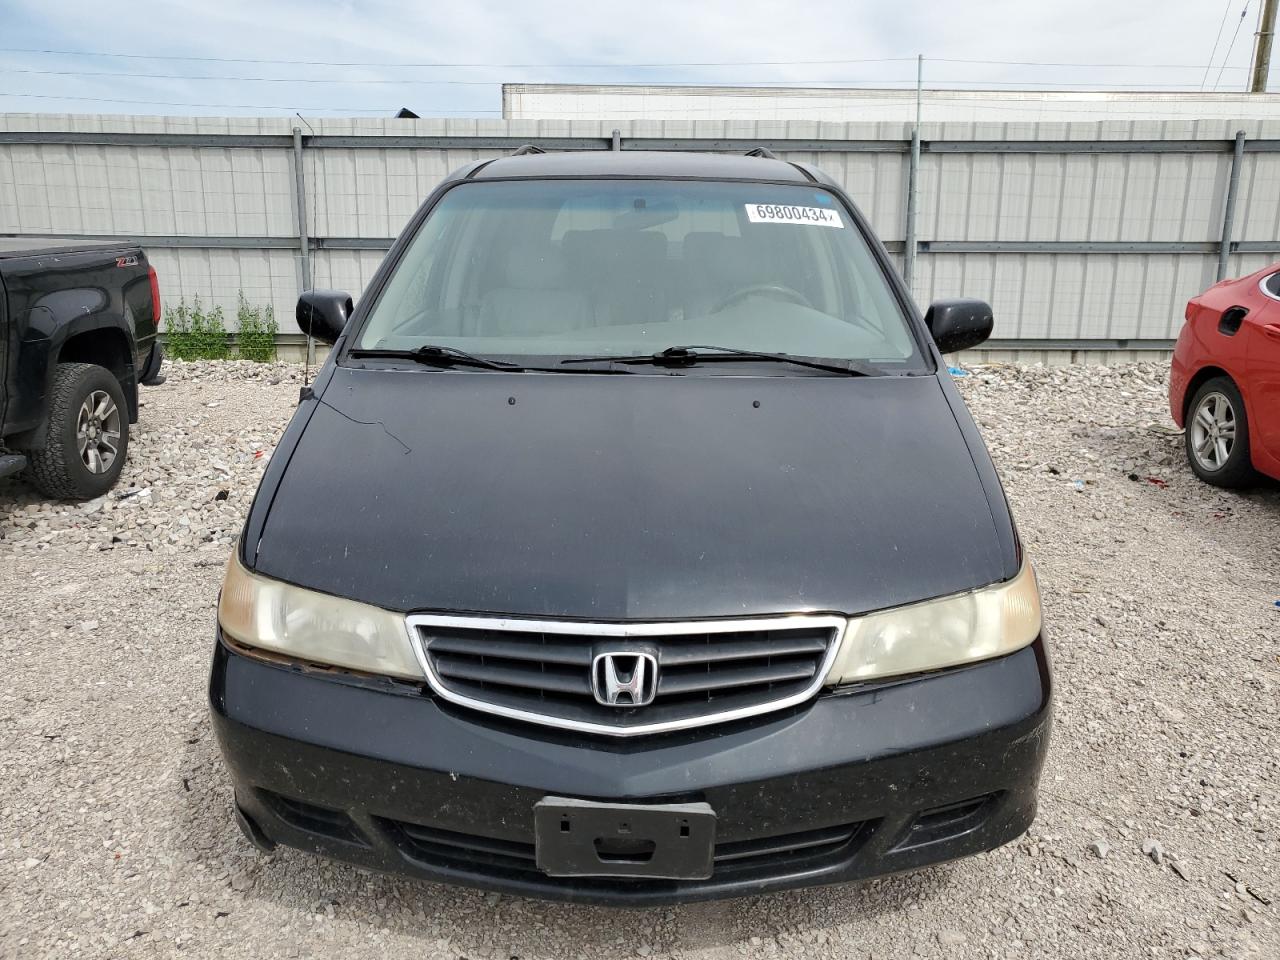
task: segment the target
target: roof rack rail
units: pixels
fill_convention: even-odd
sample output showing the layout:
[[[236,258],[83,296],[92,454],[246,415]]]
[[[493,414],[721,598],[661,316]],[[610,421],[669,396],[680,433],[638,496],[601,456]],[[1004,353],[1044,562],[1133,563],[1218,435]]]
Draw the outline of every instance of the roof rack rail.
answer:
[[[536,154],[543,154],[548,151],[532,143],[527,143],[517,148],[511,156],[520,156]]]
[[[775,160],[780,159],[774,152],[764,147],[757,147],[748,151],[744,156],[753,157],[757,157]]]

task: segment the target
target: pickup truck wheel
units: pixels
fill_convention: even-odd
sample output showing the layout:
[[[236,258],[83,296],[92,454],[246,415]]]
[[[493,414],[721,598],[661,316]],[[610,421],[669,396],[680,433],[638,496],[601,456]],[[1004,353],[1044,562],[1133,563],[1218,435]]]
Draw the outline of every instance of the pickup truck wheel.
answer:
[[[28,451],[29,464],[25,476],[44,494],[52,498],[82,500],[102,496],[116,482],[124,466],[129,438],[129,423],[126,403],[119,382],[105,367],[87,363],[60,363],[56,367],[52,383],[46,448]]]

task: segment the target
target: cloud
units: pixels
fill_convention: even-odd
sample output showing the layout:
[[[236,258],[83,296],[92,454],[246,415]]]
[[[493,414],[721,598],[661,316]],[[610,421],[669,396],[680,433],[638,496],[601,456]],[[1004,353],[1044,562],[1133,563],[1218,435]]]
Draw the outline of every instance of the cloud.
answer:
[[[630,0],[437,3],[404,4],[380,0],[333,2],[180,0],[148,8],[126,7],[87,0],[8,0],[5,47],[181,56],[372,63],[362,67],[208,62],[0,53],[0,111],[286,114],[296,110],[390,113],[402,105],[427,115],[497,115],[501,82],[850,83],[911,83],[916,52],[926,55],[926,83],[1174,85],[1198,89],[1222,15],[1222,6],[1189,0],[1032,3],[995,0],[978,4],[896,3],[817,0],[802,5],[778,0]],[[1230,62],[1238,68],[1248,65],[1254,26],[1251,18],[1240,27]],[[1122,66],[1097,68],[950,63],[945,60],[1107,63]],[[542,64],[549,66],[395,67],[403,63]],[[1236,68],[1223,74],[1223,89],[1242,89],[1246,72]],[[1134,62],[1193,65],[1180,71],[1131,67]],[[694,66],[719,61],[790,61],[751,66]],[[1239,15],[1232,9],[1218,55],[1221,60]],[[804,63],[817,60],[881,60],[877,63]],[[689,65],[663,67],[624,66],[654,63]]]

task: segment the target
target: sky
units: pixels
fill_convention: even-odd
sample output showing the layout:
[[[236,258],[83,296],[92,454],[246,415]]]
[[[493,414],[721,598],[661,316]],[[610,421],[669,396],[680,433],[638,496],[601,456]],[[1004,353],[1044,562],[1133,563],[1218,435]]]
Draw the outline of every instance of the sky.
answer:
[[[594,0],[588,3],[542,0],[442,2],[373,0],[165,0],[130,4],[85,0],[0,0],[0,112],[113,113],[251,116],[306,114],[387,116],[404,106],[425,117],[501,116],[501,82],[764,84],[877,87],[914,86],[917,54],[924,56],[925,87],[1023,89],[1245,90],[1261,0],[992,0],[969,3],[908,0],[790,0]]]

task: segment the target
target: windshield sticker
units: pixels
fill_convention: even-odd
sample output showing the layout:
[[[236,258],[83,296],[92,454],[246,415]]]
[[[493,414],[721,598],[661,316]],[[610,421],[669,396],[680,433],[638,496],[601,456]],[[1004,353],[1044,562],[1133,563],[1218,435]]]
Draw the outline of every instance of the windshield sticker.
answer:
[[[816,207],[747,203],[745,207],[748,219],[751,223],[785,223],[842,228],[844,225],[838,211]]]

